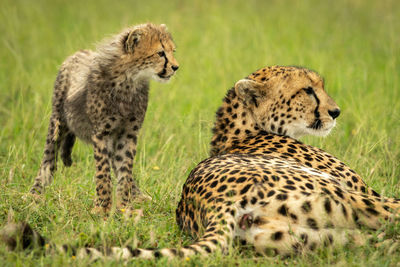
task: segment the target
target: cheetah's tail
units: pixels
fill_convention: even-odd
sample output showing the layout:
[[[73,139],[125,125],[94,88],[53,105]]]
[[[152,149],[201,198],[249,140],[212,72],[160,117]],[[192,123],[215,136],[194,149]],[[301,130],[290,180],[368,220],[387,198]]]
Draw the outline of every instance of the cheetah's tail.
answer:
[[[196,242],[190,245],[180,248],[149,248],[147,249],[133,248],[129,246],[121,247],[94,248],[88,247],[79,248],[68,245],[58,245],[54,244],[42,236],[36,231],[30,227],[30,225],[24,222],[7,224],[0,232],[0,240],[5,243],[10,250],[19,250],[38,249],[47,254],[51,254],[56,252],[70,254],[79,258],[90,258],[90,260],[95,260],[103,258],[108,258],[125,260],[133,258],[151,259],[155,259],[163,257],[170,258],[186,258],[195,255],[205,255],[219,250],[226,251],[232,238],[228,237],[233,235],[229,228],[225,227],[225,231],[218,227],[211,227],[206,231],[205,235]]]

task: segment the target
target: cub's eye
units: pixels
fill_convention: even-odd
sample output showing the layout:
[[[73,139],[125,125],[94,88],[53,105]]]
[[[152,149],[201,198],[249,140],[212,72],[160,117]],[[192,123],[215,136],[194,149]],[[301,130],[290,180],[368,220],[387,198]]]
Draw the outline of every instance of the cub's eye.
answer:
[[[312,87],[306,87],[308,88],[304,88],[305,92],[309,95],[315,94],[314,93],[314,91]]]
[[[158,51],[158,55],[161,57],[164,57],[165,56],[165,52],[164,51],[160,51],[159,53]]]

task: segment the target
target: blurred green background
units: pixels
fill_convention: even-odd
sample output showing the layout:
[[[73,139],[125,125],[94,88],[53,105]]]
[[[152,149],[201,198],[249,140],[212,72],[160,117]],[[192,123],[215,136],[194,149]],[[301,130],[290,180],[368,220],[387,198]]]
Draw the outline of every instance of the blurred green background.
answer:
[[[44,234],[58,242],[95,245],[104,244],[151,246],[180,246],[191,242],[191,238],[182,234],[175,224],[174,211],[180,196],[181,187],[189,171],[202,159],[207,158],[214,115],[226,91],[238,80],[266,65],[300,65],[316,70],[325,78],[326,89],[342,109],[337,128],[325,139],[312,137],[304,138],[304,142],[323,148],[344,161],[364,177],[367,183],[383,194],[400,197],[400,88],[399,84],[400,62],[400,2],[395,0],[350,0],[324,1],[310,0],[186,1],[172,0],[120,1],[2,0],[0,6],[0,226],[4,225],[10,216],[18,220],[27,220]],[[92,49],[104,38],[128,26],[145,22],[166,23],[178,46],[176,56],[180,64],[179,73],[167,84],[152,83],[149,107],[140,136],[134,171],[142,189],[153,197],[153,202],[142,205],[145,215],[139,222],[123,220],[116,215],[105,222],[89,214],[94,193],[92,148],[80,142],[73,149],[73,168],[65,168],[60,164],[54,181],[38,205],[22,199],[31,184],[40,164],[51,108],[52,87],[58,68],[66,57],[77,50],[87,48]],[[267,265],[347,264],[357,266],[380,264],[387,265],[399,264],[400,257],[397,253],[388,257],[384,248],[364,247],[334,251],[324,249],[313,255],[283,260],[276,258],[261,258],[249,251],[234,250],[229,257],[217,255],[204,259],[195,258],[184,262],[174,262],[168,264],[207,265]],[[45,258],[25,253],[8,253],[0,244],[0,259],[10,265],[82,265],[66,255],[56,255]],[[114,260],[94,264],[115,265]],[[150,262],[138,261],[142,264],[155,265]]]

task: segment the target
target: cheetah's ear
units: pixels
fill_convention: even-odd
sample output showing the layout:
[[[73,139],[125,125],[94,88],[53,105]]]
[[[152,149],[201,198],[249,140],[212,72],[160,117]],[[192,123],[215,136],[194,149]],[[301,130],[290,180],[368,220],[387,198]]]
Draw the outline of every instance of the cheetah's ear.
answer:
[[[142,29],[138,28],[139,29],[134,29],[127,33],[122,39],[122,43],[125,53],[133,53],[135,48],[138,44],[140,41],[141,37],[143,34],[143,33]]]
[[[166,25],[167,24],[161,24],[160,26],[163,30],[168,31],[168,29]]]
[[[249,79],[243,79],[236,82],[235,86],[235,90],[236,94],[243,103],[245,106],[254,105],[258,108],[258,101],[260,97],[264,96],[264,92],[260,89],[264,86],[260,83]]]

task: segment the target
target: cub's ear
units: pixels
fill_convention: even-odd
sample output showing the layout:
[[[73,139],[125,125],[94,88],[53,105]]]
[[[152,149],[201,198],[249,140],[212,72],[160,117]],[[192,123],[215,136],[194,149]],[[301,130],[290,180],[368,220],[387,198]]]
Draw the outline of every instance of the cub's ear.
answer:
[[[122,41],[123,48],[125,53],[133,53],[135,48],[138,44],[143,34],[143,30],[139,28],[138,28],[130,31],[123,36]]]
[[[258,107],[259,99],[265,95],[265,94],[262,89],[264,86],[263,84],[249,79],[243,79],[236,82],[235,87],[235,91],[240,100],[242,101],[245,106],[256,105],[254,106]]]
[[[161,24],[160,26],[163,30],[167,31],[168,29],[166,25],[167,24]]]

